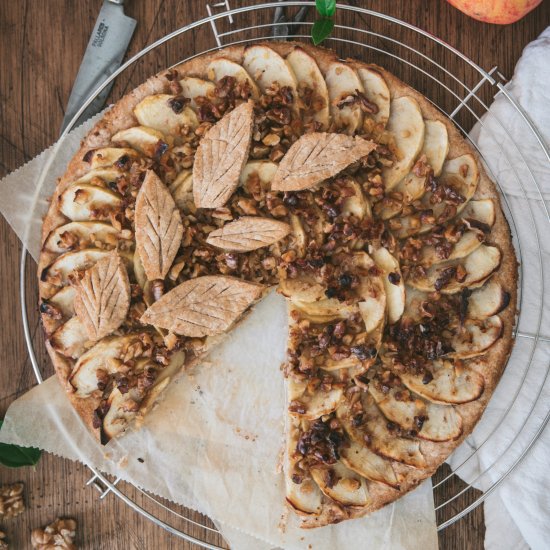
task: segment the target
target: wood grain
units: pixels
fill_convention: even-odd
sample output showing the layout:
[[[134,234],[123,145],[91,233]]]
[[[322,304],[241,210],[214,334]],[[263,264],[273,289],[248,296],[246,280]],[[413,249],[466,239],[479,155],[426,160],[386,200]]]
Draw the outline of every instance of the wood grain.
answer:
[[[7,174],[32,158],[56,140],[70,91],[102,1],[49,0],[45,2],[0,0],[0,176]],[[24,481],[26,485],[28,513],[2,524],[15,549],[30,548],[30,530],[59,516],[73,516],[79,521],[78,541],[80,549],[154,549],[196,548],[151,524],[110,494],[101,502],[96,492],[85,484],[89,476],[86,467],[51,455],[44,455],[36,468],[10,470],[0,467],[0,483]],[[369,9],[400,18],[442,38],[487,70],[497,65],[502,74],[510,77],[523,48],[550,23],[550,2],[545,2],[521,21],[509,26],[486,25],[472,20],[441,0],[396,2],[392,0],[374,0],[368,3]],[[22,333],[18,286],[20,243],[6,222],[0,219],[0,281],[3,299],[0,305],[0,415],[4,414],[10,403],[35,384]],[[143,47],[171,31],[205,16],[206,10],[203,1],[151,0],[127,1],[126,13],[139,21],[127,55],[133,55]],[[153,73],[195,53],[215,46],[210,27],[205,25],[149,54],[117,80],[110,97],[115,100]],[[482,506],[440,534],[440,548],[454,550],[483,548],[484,527]],[[373,52],[373,60],[382,63],[429,96],[447,111],[457,106],[429,77],[390,58],[387,54]],[[428,40],[403,29],[396,37],[439,59],[442,64],[459,78],[475,83],[476,74]],[[45,354],[36,309],[35,265],[30,261],[27,288],[31,327],[36,343],[37,354],[45,377],[53,372]],[[367,15],[359,17],[343,14],[340,22],[379,33],[388,32],[389,23]],[[213,544],[223,544],[221,538],[198,527],[190,526],[161,510],[160,517]],[[449,517],[475,499],[475,493],[468,492],[437,514],[440,521]],[[435,492],[436,503],[442,503],[464,485],[454,477]],[[122,488],[143,507],[149,507],[147,499],[130,486]],[[341,56],[361,55],[360,49],[336,44]],[[372,35],[365,35],[365,41],[383,51],[389,46]],[[464,110],[457,119],[468,130],[474,118]],[[415,66],[419,57],[405,49],[394,48]],[[239,23],[254,24],[260,20],[260,13],[240,17]],[[493,90],[486,86],[480,90],[484,99],[490,103]],[[435,479],[443,479],[450,471],[443,466]],[[231,0],[232,7],[259,2]],[[451,86],[460,96],[460,86],[451,81]],[[480,112],[481,106],[472,104],[473,112]],[[366,5],[358,0],[347,4]],[[200,520],[199,514],[190,514],[193,519]]]

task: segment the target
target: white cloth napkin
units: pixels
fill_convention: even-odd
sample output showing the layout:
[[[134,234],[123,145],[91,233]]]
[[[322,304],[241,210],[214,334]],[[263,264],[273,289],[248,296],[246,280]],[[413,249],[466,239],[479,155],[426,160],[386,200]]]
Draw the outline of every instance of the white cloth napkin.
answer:
[[[503,190],[510,210],[517,224],[517,239],[521,253],[523,279],[521,312],[518,329],[520,333],[506,371],[481,421],[472,434],[449,460],[451,467],[466,481],[485,491],[514,464],[543,423],[549,410],[550,396],[550,381],[544,379],[550,364],[550,342],[534,340],[525,336],[536,334],[540,319],[542,338],[550,338],[550,220],[544,206],[550,207],[550,162],[537,139],[506,94],[514,98],[537,128],[546,147],[550,149],[550,26],[533,42],[526,47],[516,67],[513,79],[495,99],[489,111],[475,127],[471,135]],[[547,428],[523,461],[485,501],[486,530],[485,547],[490,550],[546,549],[550,547],[550,428]],[[518,398],[496,431],[492,433],[510,406],[519,388]],[[473,449],[477,449],[476,455],[463,464]],[[522,378],[527,371],[527,379],[522,386]],[[532,365],[526,371],[532,353]],[[533,178],[541,188],[539,192]]]

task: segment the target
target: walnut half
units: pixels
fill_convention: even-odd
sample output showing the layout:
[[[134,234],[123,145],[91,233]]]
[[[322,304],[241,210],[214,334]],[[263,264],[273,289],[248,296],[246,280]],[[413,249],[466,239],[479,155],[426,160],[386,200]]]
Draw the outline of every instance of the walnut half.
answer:
[[[31,534],[31,543],[33,549],[42,550],[54,550],[58,548],[68,550],[76,550],[77,547],[74,542],[77,524],[74,519],[63,519],[57,518],[54,522],[43,528],[34,529]]]
[[[24,483],[15,483],[15,484],[0,486],[0,518],[5,519],[14,517],[22,513],[25,509],[23,497]]]

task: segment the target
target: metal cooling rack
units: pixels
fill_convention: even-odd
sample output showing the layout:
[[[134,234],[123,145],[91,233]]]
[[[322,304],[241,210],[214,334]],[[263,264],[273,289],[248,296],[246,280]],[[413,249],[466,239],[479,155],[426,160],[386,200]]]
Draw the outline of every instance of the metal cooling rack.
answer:
[[[528,208],[518,213],[502,191],[503,206],[511,228],[520,265],[519,294],[519,311],[515,333],[517,339],[525,341],[527,347],[523,354],[516,390],[508,406],[493,423],[489,436],[454,469],[458,474],[477,458],[479,449],[491,443],[499,428],[513,416],[520,424],[513,438],[502,452],[499,460],[486,466],[473,482],[484,486],[484,491],[479,497],[472,484],[467,484],[443,502],[436,501],[439,531],[465,516],[497,489],[526,456],[541,434],[550,419],[550,412],[546,406],[528,438],[521,438],[535,408],[541,406],[540,397],[548,376],[548,368],[533,381],[533,359],[542,344],[550,341],[550,336],[541,334],[545,280],[549,272],[543,261],[540,238],[545,233],[550,235],[550,217],[537,180],[513,135],[497,144],[517,182],[517,188],[523,197],[535,195],[540,199],[537,203],[543,211],[543,224],[536,216],[531,202],[526,201]],[[519,114],[535,143],[550,164],[550,153],[538,130],[505,86],[505,79],[496,67],[486,71],[460,52],[440,39],[410,24],[395,18],[363,8],[338,4],[333,36],[324,43],[342,54],[350,55],[385,66],[418,89],[439,109],[456,123],[465,136],[475,121],[483,125],[481,117],[488,109],[488,101],[495,95],[501,95]],[[188,46],[191,33],[210,28],[212,46],[209,51],[230,45],[272,39],[273,25],[289,25],[291,39],[308,41],[312,23],[272,23],[276,8],[295,9],[306,6],[314,7],[314,2],[288,1],[267,3],[232,9],[228,0],[205,5],[207,17],[183,27],[148,46],[129,60],[100,87],[81,108],[62,136],[72,129],[75,121],[101,90],[130,67],[161,46],[173,41]],[[203,523],[195,522],[178,511],[176,506],[140,490],[142,505],[129,497],[118,485],[119,479],[111,479],[89,465],[92,476],[88,482],[99,491],[101,500],[111,492],[136,511],[176,536],[203,547],[213,549],[222,548],[205,542],[189,532],[200,527],[203,533],[217,531]],[[27,251],[23,248],[20,269],[20,289],[24,332],[33,369],[39,384],[43,379],[36,356],[28,319],[25,287]],[[518,416],[514,408],[520,394],[529,394],[530,410]],[[468,493],[472,495],[467,506],[459,510],[455,509],[457,497]],[[522,315],[522,305],[526,295],[530,301],[532,313],[527,321]],[[451,482],[454,473],[446,476],[433,486],[435,492]],[[522,267],[526,258],[537,267],[524,274]],[[521,164],[508,160],[507,150],[519,154]],[[370,21],[376,21],[385,32],[375,32],[370,29]],[[450,57],[458,68],[455,74],[446,69]],[[254,13],[260,24],[249,26],[249,16]],[[421,45],[418,49],[411,46],[413,36]],[[535,237],[537,244],[535,251],[529,245]],[[498,471],[505,458],[509,463]],[[160,519],[161,513],[169,516],[169,520]],[[204,53],[196,52],[182,61]],[[487,167],[491,173],[491,163],[484,159]],[[533,300],[539,307],[532,309]]]

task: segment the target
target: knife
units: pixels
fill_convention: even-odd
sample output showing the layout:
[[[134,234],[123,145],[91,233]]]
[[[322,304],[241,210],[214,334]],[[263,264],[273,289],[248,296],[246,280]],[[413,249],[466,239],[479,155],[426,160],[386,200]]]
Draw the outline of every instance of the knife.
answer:
[[[71,92],[62,124],[61,133],[66,128],[83,104],[97,88],[104,81],[120,66],[136,25],[136,21],[124,14],[123,0],[104,0],[101,10],[97,19]],[[101,110],[114,83],[110,83],[98,95],[85,110],[76,122],[74,128]]]

